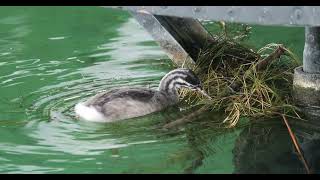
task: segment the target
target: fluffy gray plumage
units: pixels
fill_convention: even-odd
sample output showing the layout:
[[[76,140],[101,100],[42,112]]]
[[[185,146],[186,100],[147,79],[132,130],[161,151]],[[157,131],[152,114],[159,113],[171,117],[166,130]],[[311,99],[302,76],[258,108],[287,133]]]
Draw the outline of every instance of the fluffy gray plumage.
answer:
[[[77,116],[84,120],[100,122],[110,122],[141,116],[162,110],[167,107],[178,103],[178,95],[177,90],[183,87],[201,91],[201,83],[196,75],[189,69],[180,68],[169,72],[163,77],[159,85],[158,90],[138,88],[126,88],[116,89],[106,92],[100,93],[83,102],[76,105],[75,109]]]

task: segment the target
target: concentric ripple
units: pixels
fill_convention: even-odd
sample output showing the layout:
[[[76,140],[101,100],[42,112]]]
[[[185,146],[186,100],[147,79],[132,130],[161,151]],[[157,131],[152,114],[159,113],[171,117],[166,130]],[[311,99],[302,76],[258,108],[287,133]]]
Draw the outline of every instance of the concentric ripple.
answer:
[[[0,99],[1,103],[0,108],[0,134],[1,138],[0,145],[0,172],[17,173],[94,172],[127,172],[178,171],[179,167],[175,167],[165,170],[167,166],[171,166],[167,161],[167,156],[185,144],[177,141],[184,136],[161,139],[154,129],[158,122],[170,117],[170,114],[158,113],[125,122],[104,124],[84,122],[76,119],[74,113],[74,105],[99,92],[119,87],[130,86],[136,86],[150,88],[156,88],[162,76],[171,69],[170,62],[165,55],[159,48],[134,20],[127,15],[122,19],[111,23],[118,25],[110,31],[110,23],[104,21],[106,17],[112,18],[112,13],[120,13],[114,10],[107,12],[101,9],[96,9],[97,13],[95,16],[102,18],[104,23],[90,29],[99,33],[94,38],[83,39],[79,38],[92,36],[91,32],[72,29],[66,29],[53,31],[41,29],[46,26],[52,26],[51,22],[43,19],[48,12],[41,12],[32,11],[27,8],[23,15],[16,17],[0,18],[0,24],[5,24],[11,34],[0,40],[7,45],[0,45],[0,91],[3,95]],[[63,19],[69,22],[71,27],[78,26],[78,18],[82,19],[82,24],[90,23],[91,19],[83,20],[84,15]],[[76,14],[86,12],[86,9],[66,8],[64,14],[72,10]],[[28,26],[31,17],[33,22],[39,24],[40,29],[35,29]],[[72,47],[80,41],[84,43]],[[110,38],[105,33],[112,34]],[[37,37],[38,41],[31,39]],[[66,17],[61,14],[61,19]],[[41,17],[36,13],[42,13]],[[20,38],[24,38],[24,44]],[[105,32],[100,30],[106,28]],[[20,29],[14,26],[21,26]],[[148,160],[148,164],[143,163]]]

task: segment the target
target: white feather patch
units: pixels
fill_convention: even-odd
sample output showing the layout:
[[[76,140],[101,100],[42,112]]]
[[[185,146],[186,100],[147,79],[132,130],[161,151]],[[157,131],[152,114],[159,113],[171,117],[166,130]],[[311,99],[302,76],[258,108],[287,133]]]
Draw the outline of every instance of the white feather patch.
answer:
[[[101,113],[96,110],[93,106],[87,106],[82,103],[78,103],[75,107],[75,111],[76,115],[80,117],[82,119],[87,121],[96,122],[106,122],[106,120],[105,116]]]

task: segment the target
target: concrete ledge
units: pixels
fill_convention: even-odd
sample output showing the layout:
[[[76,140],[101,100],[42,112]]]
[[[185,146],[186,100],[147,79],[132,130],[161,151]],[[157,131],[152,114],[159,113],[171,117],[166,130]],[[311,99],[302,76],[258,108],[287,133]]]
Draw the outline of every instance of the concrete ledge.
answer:
[[[320,120],[320,74],[307,73],[303,71],[303,70],[302,66],[296,68],[294,73],[293,88],[293,96],[297,106],[301,108],[302,112],[304,112],[307,118],[311,120]]]

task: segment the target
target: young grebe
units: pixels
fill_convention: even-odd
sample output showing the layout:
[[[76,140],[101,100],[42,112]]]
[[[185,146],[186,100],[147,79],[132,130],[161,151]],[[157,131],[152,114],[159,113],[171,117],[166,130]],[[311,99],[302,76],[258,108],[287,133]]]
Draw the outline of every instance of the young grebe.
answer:
[[[171,71],[162,78],[158,90],[138,88],[125,88],[112,90],[108,92],[99,93],[86,101],[87,102],[81,102],[75,106],[76,115],[81,119],[96,122],[111,122],[141,116],[162,110],[169,106],[177,104],[179,99],[177,90],[180,88],[187,88],[201,92],[204,95],[210,98],[202,89],[201,83],[195,73],[188,69],[182,68]]]

